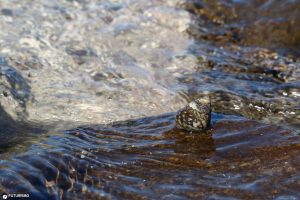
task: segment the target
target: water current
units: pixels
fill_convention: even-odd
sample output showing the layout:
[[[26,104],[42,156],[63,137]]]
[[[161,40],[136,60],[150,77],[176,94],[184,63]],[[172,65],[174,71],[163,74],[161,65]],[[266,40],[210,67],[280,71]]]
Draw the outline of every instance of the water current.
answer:
[[[28,194],[30,199],[300,199],[300,194],[300,32],[300,2],[291,0],[278,1],[268,0],[105,0],[5,0],[0,3],[0,191],[9,194]],[[175,128],[175,112],[194,99],[209,95],[212,101],[212,129],[198,133],[190,133]]]

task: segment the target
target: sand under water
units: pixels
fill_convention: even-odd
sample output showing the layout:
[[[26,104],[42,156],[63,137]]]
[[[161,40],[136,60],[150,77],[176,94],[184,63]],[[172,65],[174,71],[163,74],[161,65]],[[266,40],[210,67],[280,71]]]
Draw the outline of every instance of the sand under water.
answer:
[[[152,1],[138,0],[97,1],[93,0],[35,1],[7,0],[0,3],[0,156],[0,191],[9,194],[29,194],[30,199],[298,199],[300,184],[300,51],[299,1],[249,0],[215,0],[211,1],[191,0],[157,0]],[[175,128],[175,112],[189,102],[208,94],[212,101],[212,129],[199,133],[188,133]]]

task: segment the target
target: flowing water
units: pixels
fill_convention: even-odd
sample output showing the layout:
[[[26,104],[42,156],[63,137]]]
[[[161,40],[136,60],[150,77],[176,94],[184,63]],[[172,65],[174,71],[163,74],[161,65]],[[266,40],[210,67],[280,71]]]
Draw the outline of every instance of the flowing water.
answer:
[[[0,160],[0,191],[10,194],[29,194],[32,199],[300,199],[300,69],[299,48],[300,42],[300,2],[289,0],[282,1],[264,0],[215,0],[211,1],[197,0],[98,0],[42,0],[34,1],[0,1]],[[188,102],[204,95],[211,96],[213,111],[211,129],[201,133],[189,133],[176,129],[174,125],[175,111],[182,107]]]

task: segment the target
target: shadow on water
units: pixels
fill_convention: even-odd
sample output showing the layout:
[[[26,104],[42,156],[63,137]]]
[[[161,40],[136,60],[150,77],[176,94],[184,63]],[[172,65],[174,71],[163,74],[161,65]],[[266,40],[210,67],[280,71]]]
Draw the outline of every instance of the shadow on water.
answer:
[[[293,131],[272,125],[268,125],[236,116],[213,113],[213,128],[201,134],[187,133],[174,128],[174,113],[114,123],[107,125],[85,126],[75,129],[58,133],[52,133],[43,139],[33,142],[24,152],[1,161],[0,176],[1,174],[0,190],[7,193],[29,193],[31,198],[50,199],[64,198],[62,199],[141,199],[145,198],[158,199],[171,199],[228,198],[232,197],[245,199],[283,197],[298,198],[299,178],[299,161],[300,139],[298,134]]]
[[[32,139],[36,137],[47,130],[46,126],[38,125],[33,123],[29,123],[24,121],[17,121],[13,119],[3,110],[1,106],[0,107],[0,154],[4,155],[10,153],[10,150],[17,148],[25,147],[28,140],[29,143],[31,138]]]

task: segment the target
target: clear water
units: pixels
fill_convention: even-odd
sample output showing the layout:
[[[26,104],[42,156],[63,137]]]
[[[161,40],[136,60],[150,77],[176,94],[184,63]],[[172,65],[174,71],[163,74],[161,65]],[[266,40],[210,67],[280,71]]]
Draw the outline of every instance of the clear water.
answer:
[[[7,193],[29,193],[33,199],[179,199],[299,199],[299,152],[300,104],[299,15],[300,4],[296,1],[185,1],[158,1],[131,0],[109,1],[81,0],[51,1],[15,1],[0,2],[0,85],[1,93],[0,104],[0,152],[0,190]],[[213,128],[202,134],[189,134],[174,128],[174,112],[190,101],[204,95],[210,95],[214,112],[212,118]]]

